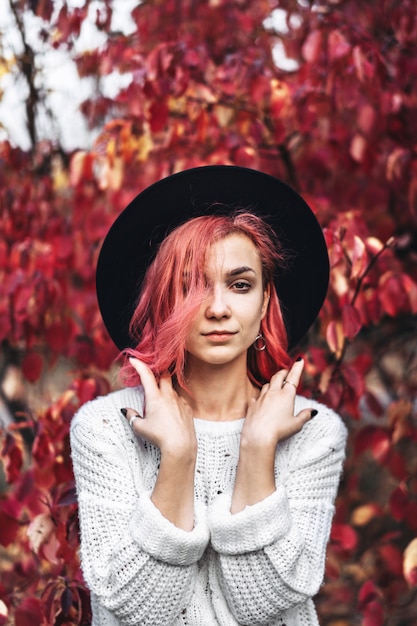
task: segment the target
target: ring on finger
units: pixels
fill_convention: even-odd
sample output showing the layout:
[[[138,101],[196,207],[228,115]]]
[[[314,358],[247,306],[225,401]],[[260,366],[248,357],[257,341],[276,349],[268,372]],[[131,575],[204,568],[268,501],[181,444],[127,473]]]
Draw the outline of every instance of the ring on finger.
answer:
[[[133,429],[133,425],[135,420],[138,419],[143,419],[143,416],[139,414],[134,414],[129,420],[129,424],[132,429]]]
[[[287,379],[285,379],[282,385],[283,388],[285,384],[289,384],[293,386],[294,386],[295,389],[297,389],[297,385],[293,382]]]

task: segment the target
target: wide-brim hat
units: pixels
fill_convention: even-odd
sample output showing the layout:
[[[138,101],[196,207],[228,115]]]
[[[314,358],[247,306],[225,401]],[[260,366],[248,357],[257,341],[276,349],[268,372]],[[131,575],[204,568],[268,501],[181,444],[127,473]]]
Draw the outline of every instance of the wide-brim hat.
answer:
[[[260,216],[271,226],[288,257],[285,268],[277,268],[274,280],[281,306],[288,335],[289,349],[293,348],[307,332],[315,320],[326,296],[329,278],[329,258],[322,230],[315,216],[303,198],[289,186],[275,177],[259,171],[236,166],[214,165],[189,169],[169,176],[151,185],[137,195],[115,221],[106,236],[99,255],[96,277],[98,303],[106,328],[119,350],[135,346],[129,332],[129,324],[136,305],[143,278],[162,241],[173,229],[191,218],[203,215],[227,214],[237,209],[245,208]]]

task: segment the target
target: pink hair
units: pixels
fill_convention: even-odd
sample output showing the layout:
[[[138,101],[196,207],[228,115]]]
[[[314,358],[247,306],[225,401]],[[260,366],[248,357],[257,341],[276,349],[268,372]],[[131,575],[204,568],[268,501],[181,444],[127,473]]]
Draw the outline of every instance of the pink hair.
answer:
[[[137,306],[130,323],[130,333],[137,342],[136,348],[125,351],[124,355],[136,357],[148,365],[157,377],[169,371],[181,387],[186,388],[184,373],[186,357],[185,342],[194,318],[207,293],[204,281],[204,274],[207,252],[212,244],[233,234],[246,235],[257,247],[261,260],[264,290],[269,287],[270,297],[267,313],[261,323],[261,331],[267,344],[265,350],[257,351],[251,346],[248,352],[248,375],[254,384],[261,387],[279,369],[288,367],[290,362],[287,350],[288,345],[286,331],[273,279],[275,267],[286,262],[273,231],[261,218],[249,212],[238,212],[225,216],[216,215],[193,218],[170,233],[162,243],[154,260],[147,270]],[[138,374],[126,360],[121,373],[125,385],[133,386],[138,384]]]

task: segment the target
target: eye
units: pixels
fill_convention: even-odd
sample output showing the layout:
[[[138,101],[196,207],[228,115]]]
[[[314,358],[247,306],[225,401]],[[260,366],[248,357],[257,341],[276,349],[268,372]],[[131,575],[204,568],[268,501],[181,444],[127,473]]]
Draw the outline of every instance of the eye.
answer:
[[[233,289],[239,292],[246,292],[250,290],[251,286],[250,282],[239,280],[241,281],[236,281],[232,286]]]

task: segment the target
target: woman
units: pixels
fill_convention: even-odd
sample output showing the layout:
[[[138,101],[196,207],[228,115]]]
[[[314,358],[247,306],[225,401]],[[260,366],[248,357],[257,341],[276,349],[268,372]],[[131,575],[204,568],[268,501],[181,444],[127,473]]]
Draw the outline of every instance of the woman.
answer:
[[[178,626],[254,624],[309,626],[318,624],[312,599],[322,583],[326,548],[344,454],[346,431],[339,417],[318,402],[295,395],[303,371],[303,359],[290,360],[288,353],[315,320],[327,290],[328,260],[322,233],[311,211],[298,194],[272,176],[226,165],[193,169],[171,176],[143,191],[116,220],[103,245],[97,271],[97,289],[102,316],[113,339],[126,356],[123,372],[126,387],[83,406],[74,419],[70,435],[79,502],[82,568],[91,592],[94,626],[143,625]]]

